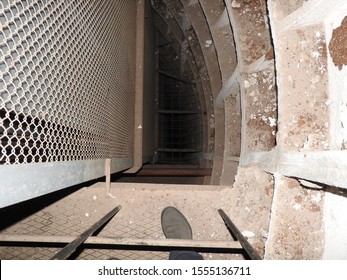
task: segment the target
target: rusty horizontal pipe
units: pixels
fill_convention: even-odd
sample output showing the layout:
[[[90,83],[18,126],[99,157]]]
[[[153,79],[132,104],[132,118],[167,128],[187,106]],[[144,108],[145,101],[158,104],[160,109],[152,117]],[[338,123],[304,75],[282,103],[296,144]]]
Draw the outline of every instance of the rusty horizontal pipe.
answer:
[[[206,241],[200,240],[193,240],[171,239],[143,239],[125,238],[121,238],[99,237],[91,236],[85,240],[84,244],[100,245],[129,246],[141,246],[164,247],[178,247],[193,248],[228,249],[243,249],[239,242],[235,241],[228,241],[210,240]],[[69,243],[74,240],[75,237],[71,236],[67,236],[25,235],[16,235],[0,234],[0,242],[23,243],[60,243],[64,244]]]
[[[206,168],[142,168],[137,174],[136,172],[136,176],[144,176],[163,177],[197,177],[210,176],[212,172],[212,169]]]

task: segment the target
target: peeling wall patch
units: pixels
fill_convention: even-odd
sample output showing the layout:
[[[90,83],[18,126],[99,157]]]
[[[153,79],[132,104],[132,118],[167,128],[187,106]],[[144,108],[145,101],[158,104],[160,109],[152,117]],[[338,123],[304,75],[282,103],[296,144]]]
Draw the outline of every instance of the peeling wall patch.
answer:
[[[336,66],[341,70],[342,70],[343,66],[347,64],[347,15],[343,20],[340,26],[333,31],[332,38],[329,44],[329,46],[330,54],[335,65]]]

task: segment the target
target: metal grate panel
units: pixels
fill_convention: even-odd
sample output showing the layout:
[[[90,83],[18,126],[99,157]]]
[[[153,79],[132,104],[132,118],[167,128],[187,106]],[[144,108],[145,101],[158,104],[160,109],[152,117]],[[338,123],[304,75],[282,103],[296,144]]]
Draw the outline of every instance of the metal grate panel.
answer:
[[[133,155],[134,100],[135,68],[136,1],[122,0],[115,1],[105,0],[101,1],[81,0],[62,1],[58,0],[1,0],[0,5],[0,133],[1,146],[0,164],[14,164],[36,162],[66,161],[124,157]]]

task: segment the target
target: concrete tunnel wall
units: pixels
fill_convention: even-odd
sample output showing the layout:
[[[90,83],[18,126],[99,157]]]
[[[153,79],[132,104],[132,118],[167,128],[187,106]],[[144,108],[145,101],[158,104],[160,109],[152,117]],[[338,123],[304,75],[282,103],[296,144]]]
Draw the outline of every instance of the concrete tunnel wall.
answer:
[[[204,166],[213,166],[212,176],[204,181],[208,184],[234,186],[225,194],[235,197],[235,205],[231,206],[236,221],[254,246],[269,259],[347,259],[347,228],[343,214],[347,210],[346,187],[346,106],[346,49],[347,41],[346,32],[347,4],[342,0],[326,1],[300,0],[294,1],[270,0],[220,0],[216,1],[200,0],[185,1],[153,0],[155,28],[176,48],[184,48],[203,106],[204,140],[202,161]]]

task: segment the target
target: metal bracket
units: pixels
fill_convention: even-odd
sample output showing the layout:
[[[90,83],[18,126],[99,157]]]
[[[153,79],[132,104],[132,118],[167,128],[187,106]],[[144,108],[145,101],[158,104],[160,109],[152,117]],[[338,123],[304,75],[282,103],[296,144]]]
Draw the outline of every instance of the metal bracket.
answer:
[[[106,190],[107,195],[113,198],[117,198],[111,193],[111,163],[111,159],[106,159],[105,162],[105,174],[106,178],[105,182]]]

